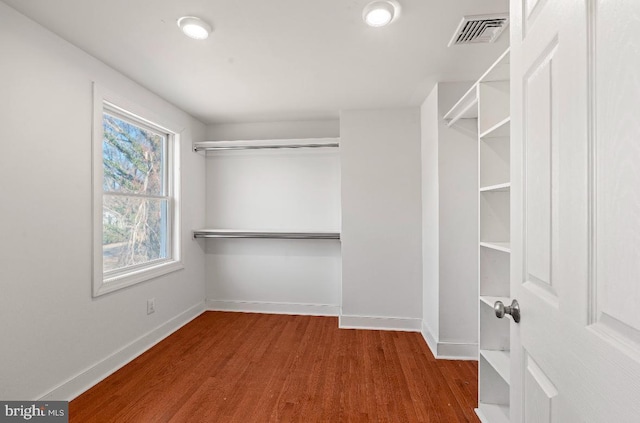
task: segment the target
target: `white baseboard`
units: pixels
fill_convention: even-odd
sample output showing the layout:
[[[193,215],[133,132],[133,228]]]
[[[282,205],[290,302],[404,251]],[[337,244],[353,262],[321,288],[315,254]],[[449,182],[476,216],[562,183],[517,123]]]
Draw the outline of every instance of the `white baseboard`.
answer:
[[[479,408],[475,408],[474,410],[476,414],[481,422],[482,423],[486,423],[488,422],[486,418],[482,412]]]
[[[422,335],[434,356],[436,359],[459,360],[470,360],[477,361],[479,352],[477,343],[458,343],[439,341],[436,340],[426,323],[423,320],[422,325]]]
[[[89,389],[130,362],[155,345],[201,314],[205,311],[204,301],[190,308],[184,312],[138,338],[129,344],[114,353],[61,384],[37,400],[59,400],[70,401]]]
[[[341,314],[339,320],[339,328],[344,329],[357,329],[380,330],[402,331],[411,332],[420,332],[421,319],[415,318],[376,317],[363,316],[345,315]]]
[[[474,343],[462,343],[442,342],[438,342],[438,352],[437,359],[458,360],[464,360],[477,361],[479,356],[478,345]]]
[[[437,346],[437,342],[432,332],[426,322],[422,321],[422,328],[421,333],[427,345],[431,351],[433,355],[437,358],[438,352]]]
[[[315,304],[293,303],[282,303],[238,301],[207,300],[206,303],[207,310],[212,311],[226,311],[273,314],[302,315],[325,316],[338,316],[340,307],[337,305]]]

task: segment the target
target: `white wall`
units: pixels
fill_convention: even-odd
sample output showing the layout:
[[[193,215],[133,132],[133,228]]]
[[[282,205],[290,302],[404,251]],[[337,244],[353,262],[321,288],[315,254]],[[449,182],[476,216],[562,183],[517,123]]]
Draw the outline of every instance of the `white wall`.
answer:
[[[477,344],[478,330],[478,173],[478,142],[475,121],[460,122],[449,129],[442,118],[467,90],[470,84],[466,83],[440,83],[439,88],[439,135],[438,160],[440,211],[439,221],[440,305],[440,318],[439,341],[446,344],[457,345]]]
[[[478,153],[477,124],[475,120],[462,121],[449,128],[443,120],[444,115],[471,85],[470,83],[439,83],[422,105],[423,233],[424,276],[423,280],[424,306],[423,334],[437,357],[468,358],[476,357],[477,352],[478,322]],[[437,249],[434,243],[437,238]]]
[[[208,227],[255,230],[340,231],[341,222],[340,215],[340,151],[334,148],[318,148],[319,149],[263,150],[236,151],[209,153],[206,162],[206,223]]]
[[[222,123],[208,126],[207,131],[207,140],[212,141],[256,140],[308,138],[324,138],[339,137],[340,125],[339,120],[320,120],[318,121],[291,121],[269,122],[243,123]]]
[[[201,247],[190,239],[190,229],[204,225],[204,158],[191,152],[192,138],[201,139],[205,133],[204,125],[95,59],[39,26],[0,2],[0,41],[2,56],[0,63],[0,142],[2,146],[0,157],[0,318],[0,398],[7,400],[46,398],[70,399],[204,309],[204,253]],[[91,163],[92,81],[182,127],[182,161],[184,270],[97,298],[91,296],[91,262],[92,202]],[[156,313],[146,316],[147,298],[155,298]]]
[[[290,231],[341,231],[340,178],[340,152],[336,149],[295,149],[211,153],[207,158],[206,183],[206,223],[208,228]],[[341,297],[341,261],[340,242],[335,240],[313,240],[217,239],[201,241],[206,249],[207,302],[209,309],[330,315],[338,315]],[[317,122],[286,122],[214,125],[209,127],[209,140],[279,139],[297,137],[324,137],[337,135],[337,127],[334,121]]]
[[[422,314],[422,292],[420,129],[420,112],[418,108],[342,111],[341,116],[342,218],[342,239],[343,295],[341,327],[385,327],[397,329],[419,330]]]
[[[422,171],[422,242],[423,264],[423,323],[424,327],[423,332],[433,337],[429,341],[433,346],[439,337],[439,226],[438,137],[439,120],[438,109],[438,85],[436,85],[421,107],[421,128],[422,134],[421,149]]]

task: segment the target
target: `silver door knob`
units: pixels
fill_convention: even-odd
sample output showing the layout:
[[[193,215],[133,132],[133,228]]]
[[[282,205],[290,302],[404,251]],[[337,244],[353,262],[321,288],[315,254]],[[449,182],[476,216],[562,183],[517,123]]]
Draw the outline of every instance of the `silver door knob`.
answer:
[[[506,306],[500,301],[496,301],[494,305],[494,310],[497,318],[503,318],[507,314],[511,315],[515,323],[520,323],[520,312],[519,303],[514,299],[510,306]]]

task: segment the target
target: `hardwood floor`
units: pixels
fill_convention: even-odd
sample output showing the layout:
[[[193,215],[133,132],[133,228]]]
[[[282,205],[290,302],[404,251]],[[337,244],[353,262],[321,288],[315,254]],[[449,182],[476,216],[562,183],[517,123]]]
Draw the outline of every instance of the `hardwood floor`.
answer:
[[[432,423],[479,422],[472,409],[477,405],[477,361],[436,361],[419,333],[338,329],[337,318],[213,312],[208,311],[70,403],[70,422],[236,422],[240,423],[265,422],[428,422]]]

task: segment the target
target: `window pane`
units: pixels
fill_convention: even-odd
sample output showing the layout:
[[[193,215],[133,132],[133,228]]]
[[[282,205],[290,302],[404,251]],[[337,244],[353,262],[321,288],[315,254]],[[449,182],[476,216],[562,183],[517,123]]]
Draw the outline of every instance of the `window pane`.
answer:
[[[150,131],[127,122],[104,112],[103,117],[104,136],[103,141],[103,159],[104,173],[103,188],[105,192],[135,193],[153,195],[162,195],[164,191],[164,168],[163,164],[166,136]]]
[[[110,271],[141,264],[168,257],[167,222],[168,199],[153,199],[104,194],[103,200],[103,271]]]

